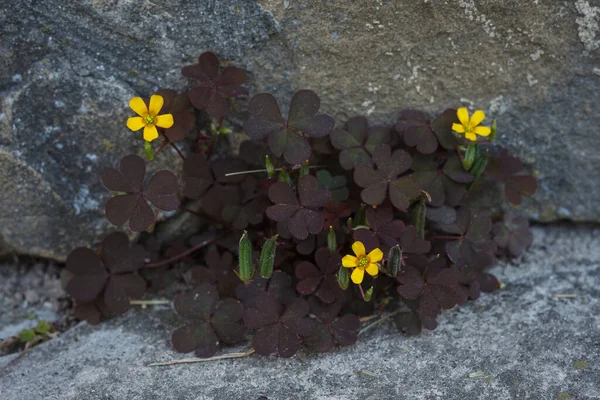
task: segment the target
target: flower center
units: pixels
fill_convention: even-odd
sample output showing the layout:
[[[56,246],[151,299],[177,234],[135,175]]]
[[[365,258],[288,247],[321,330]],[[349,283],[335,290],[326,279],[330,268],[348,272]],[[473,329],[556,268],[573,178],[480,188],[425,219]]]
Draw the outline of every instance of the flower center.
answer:
[[[143,116],[144,121],[147,126],[151,126],[155,125],[156,119],[157,118],[153,115],[149,114],[144,117]]]
[[[465,132],[468,133],[473,133],[474,129],[474,128],[471,124],[467,124],[465,127]]]
[[[369,261],[368,257],[364,256],[360,257],[359,257],[357,266],[360,268],[364,268],[363,269],[367,267],[369,263]]]

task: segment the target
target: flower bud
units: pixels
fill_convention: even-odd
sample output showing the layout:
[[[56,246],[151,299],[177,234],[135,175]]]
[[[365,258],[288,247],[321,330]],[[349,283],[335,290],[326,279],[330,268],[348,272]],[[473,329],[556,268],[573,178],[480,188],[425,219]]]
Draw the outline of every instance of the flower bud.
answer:
[[[467,171],[469,171],[473,165],[475,161],[477,153],[477,144],[475,143],[471,143],[468,147],[465,154],[463,161],[463,168]]]

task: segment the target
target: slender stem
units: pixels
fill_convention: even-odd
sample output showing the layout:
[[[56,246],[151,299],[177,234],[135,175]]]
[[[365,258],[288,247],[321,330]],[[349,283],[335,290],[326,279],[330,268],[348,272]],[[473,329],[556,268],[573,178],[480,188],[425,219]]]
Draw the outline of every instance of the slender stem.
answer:
[[[240,175],[254,173],[267,172],[267,169],[259,169],[255,170],[241,171],[228,173],[224,175],[226,177]],[[309,166],[309,169],[313,169],[325,167],[322,165],[318,165],[316,166]],[[275,171],[280,171],[284,168],[275,168]]]
[[[577,297],[576,294],[553,294],[552,297],[555,298],[563,298],[572,299]]]
[[[362,334],[366,331],[380,324],[386,320],[392,317],[401,312],[401,310],[397,310],[395,311],[390,313],[382,317],[378,320],[367,326],[359,331],[358,335]]]
[[[166,362],[162,362],[152,363],[148,365],[149,367],[156,366],[167,366],[181,364],[190,363],[205,362],[221,360],[228,359],[241,358],[246,357],[252,355],[256,351],[252,348],[242,353],[233,353],[207,358],[190,358],[170,361]]]
[[[459,240],[464,238],[464,236],[431,236],[433,237],[429,237],[429,239],[446,239],[455,240]]]
[[[364,317],[359,318],[359,319],[361,323],[366,322],[367,322],[376,318],[380,316],[376,314],[374,315],[372,315]]]
[[[365,295],[365,293],[364,292],[361,284],[358,285],[358,286],[362,296],[362,297],[364,301]]]
[[[155,159],[159,154],[166,146],[169,142],[170,142],[168,138],[165,137],[162,144],[161,145],[157,151],[155,152],[154,157]]]
[[[146,264],[143,268],[154,268],[166,265],[186,257],[196,251],[215,241],[221,237],[219,236],[214,236],[212,239],[202,242],[184,252],[177,255],[168,259],[159,262]]]
[[[168,144],[171,145],[182,159],[183,160],[185,160],[186,159],[182,152],[179,149],[175,144],[169,141]]]
[[[139,305],[143,307],[151,305],[166,305],[171,304],[171,300],[168,300],[157,299],[153,300],[130,300],[130,305]]]

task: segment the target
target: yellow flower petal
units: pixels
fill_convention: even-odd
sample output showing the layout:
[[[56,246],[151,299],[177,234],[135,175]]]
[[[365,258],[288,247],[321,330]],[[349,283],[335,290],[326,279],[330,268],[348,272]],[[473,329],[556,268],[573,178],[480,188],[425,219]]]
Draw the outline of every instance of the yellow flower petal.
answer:
[[[130,130],[135,131],[137,131],[141,129],[145,126],[143,118],[138,116],[139,117],[132,117],[127,120],[127,126]]]
[[[360,268],[355,268],[351,275],[351,279],[353,283],[358,284],[362,283],[364,276],[364,269]]]
[[[374,276],[378,275],[378,265],[373,263],[371,263],[367,266],[366,271],[369,275]]]
[[[166,114],[162,115],[157,115],[156,120],[155,124],[159,127],[164,128],[169,128],[173,126],[174,122],[174,120],[172,114]]]
[[[138,97],[135,97],[130,100],[129,105],[132,110],[142,117],[144,117],[148,115],[148,109],[145,103],[142,98]]]
[[[366,255],[366,251],[365,247],[362,242],[358,241],[357,241],[352,244],[352,249],[354,252],[356,256],[361,257]]]
[[[378,248],[377,248],[373,250],[367,255],[370,263],[375,263],[381,261],[383,257],[383,252]]]
[[[157,138],[158,136],[158,132],[156,127],[154,126],[145,126],[144,129],[143,136],[146,141],[150,142]]]
[[[485,119],[485,115],[483,111],[482,110],[479,110],[475,111],[470,120],[470,124],[474,127],[478,125]]]
[[[478,135],[486,137],[490,135],[491,133],[491,128],[486,126],[477,126],[476,128],[475,126],[474,132]]]
[[[472,141],[476,141],[477,138],[476,137],[475,133],[471,132],[470,133],[466,133],[465,136],[467,139]]]
[[[469,115],[467,109],[468,108],[462,107],[457,110],[457,116],[462,125],[466,126],[469,122]]]
[[[453,123],[452,128],[452,130],[458,133],[464,133],[465,131],[465,129],[463,125],[455,123]]]
[[[342,265],[349,268],[352,267],[356,267],[358,264],[358,258],[351,255],[347,255],[342,258]]]
[[[159,95],[152,95],[150,99],[149,108],[149,113],[155,116],[159,113],[162,107],[163,107],[164,101],[163,97]]]

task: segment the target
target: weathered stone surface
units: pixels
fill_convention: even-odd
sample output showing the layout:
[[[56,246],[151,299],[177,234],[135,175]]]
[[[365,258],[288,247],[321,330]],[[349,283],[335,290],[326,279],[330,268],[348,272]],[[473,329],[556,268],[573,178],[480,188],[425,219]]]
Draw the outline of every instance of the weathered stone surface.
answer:
[[[123,125],[128,113],[125,102],[133,95],[148,95],[159,86],[182,88],[187,83],[179,75],[180,66],[191,63],[198,53],[210,49],[251,71],[251,92],[270,91],[284,102],[298,88],[312,88],[321,95],[324,109],[343,120],[347,116],[364,113],[375,121],[391,122],[404,106],[422,107],[433,112],[449,106],[463,105],[487,109],[489,117],[498,118],[501,140],[514,152],[532,165],[540,180],[539,194],[524,207],[530,217],[543,221],[562,219],[599,221],[600,215],[598,155],[596,149],[600,147],[600,40],[599,31],[600,5],[595,0],[507,1],[484,0],[420,1],[258,1],[215,0],[196,2],[178,0],[139,3],[126,0],[82,0],[66,2],[58,0],[7,0],[0,7],[0,98],[0,159],[2,164],[0,236],[18,251],[61,259],[72,246],[88,243],[107,228],[101,211],[106,195],[97,179],[102,166],[114,164],[121,155],[142,149]]]
[[[185,358],[169,349],[167,337],[177,320],[167,308],[133,312],[96,327],[80,324],[57,339],[34,348],[20,360],[0,371],[0,396],[3,400],[32,399],[88,400],[111,399],[184,399],[253,400],[263,395],[271,399],[600,399],[600,302],[598,294],[600,283],[600,230],[588,228],[547,227],[535,229],[535,245],[519,265],[503,265],[494,270],[507,287],[458,309],[443,313],[439,328],[416,337],[406,337],[397,333],[389,321],[365,332],[356,345],[320,355],[303,352],[288,360],[255,356],[249,358],[165,367],[147,367],[148,363]],[[9,363],[13,357],[0,359],[0,366]],[[247,345],[228,350],[245,351]],[[566,294],[575,298],[557,298]]]

